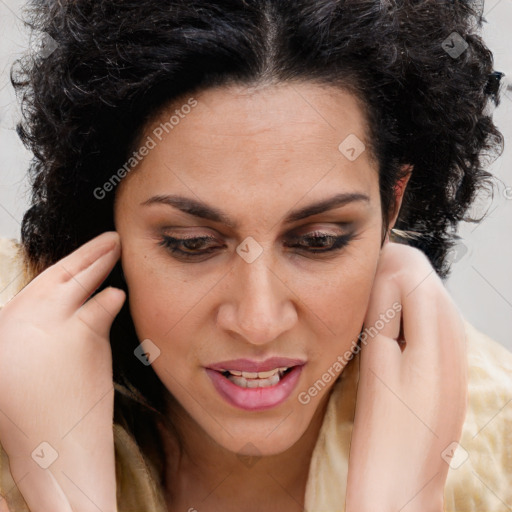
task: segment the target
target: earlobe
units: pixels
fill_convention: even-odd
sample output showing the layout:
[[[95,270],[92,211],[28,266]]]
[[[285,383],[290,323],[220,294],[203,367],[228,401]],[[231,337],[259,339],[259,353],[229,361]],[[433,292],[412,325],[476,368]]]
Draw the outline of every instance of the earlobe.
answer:
[[[396,200],[402,200],[405,190],[406,187],[411,175],[411,172],[396,182],[394,189],[394,193]]]

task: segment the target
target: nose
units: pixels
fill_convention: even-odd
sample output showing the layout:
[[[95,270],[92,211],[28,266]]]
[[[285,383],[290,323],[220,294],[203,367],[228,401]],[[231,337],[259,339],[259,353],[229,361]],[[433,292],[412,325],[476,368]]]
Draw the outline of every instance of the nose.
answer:
[[[217,326],[233,335],[255,345],[262,345],[271,342],[293,327],[297,321],[297,311],[294,303],[296,298],[294,293],[287,285],[277,271],[270,267],[264,251],[252,264],[241,259],[234,264],[225,282],[226,299],[219,308],[217,319]]]

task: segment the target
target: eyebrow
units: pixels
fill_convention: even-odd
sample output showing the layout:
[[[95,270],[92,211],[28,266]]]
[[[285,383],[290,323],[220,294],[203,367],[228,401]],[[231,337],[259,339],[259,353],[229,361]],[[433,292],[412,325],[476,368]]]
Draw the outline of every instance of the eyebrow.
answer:
[[[162,204],[174,207],[187,214],[197,217],[221,223],[233,229],[237,229],[239,224],[222,211],[204,202],[183,196],[177,195],[156,195],[142,202],[141,206],[147,206],[155,204]],[[284,220],[284,223],[291,223],[327,211],[344,206],[350,203],[359,202],[370,202],[369,196],[361,193],[353,192],[351,193],[340,193],[328,198],[308,205],[288,213]]]

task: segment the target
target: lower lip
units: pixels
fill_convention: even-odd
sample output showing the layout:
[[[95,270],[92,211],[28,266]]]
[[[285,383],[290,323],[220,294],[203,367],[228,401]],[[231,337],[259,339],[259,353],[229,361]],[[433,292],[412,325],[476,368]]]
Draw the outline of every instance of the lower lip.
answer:
[[[283,402],[290,396],[297,384],[300,377],[303,364],[295,367],[280,380],[278,384],[262,388],[243,388],[236,385],[227,378],[217,371],[207,368],[206,371],[218,393],[230,404],[238,408],[251,411],[258,411],[272,408],[277,406]]]

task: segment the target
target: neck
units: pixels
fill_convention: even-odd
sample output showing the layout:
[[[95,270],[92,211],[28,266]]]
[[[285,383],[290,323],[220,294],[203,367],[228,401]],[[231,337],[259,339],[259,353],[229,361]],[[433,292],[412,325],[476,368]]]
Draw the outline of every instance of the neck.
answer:
[[[173,425],[180,441],[163,426],[159,426],[166,455],[165,490],[166,498],[171,510],[179,509],[188,510],[192,505],[199,510],[251,510],[251,506],[260,511],[263,503],[265,510],[303,510],[305,492],[311,458],[323,420],[329,397],[327,393],[317,409],[307,429],[298,441],[284,452],[269,456],[257,457],[241,456],[226,449],[217,443],[173,400],[169,401],[168,417],[173,419]],[[195,504],[190,502],[192,496],[201,502]]]

